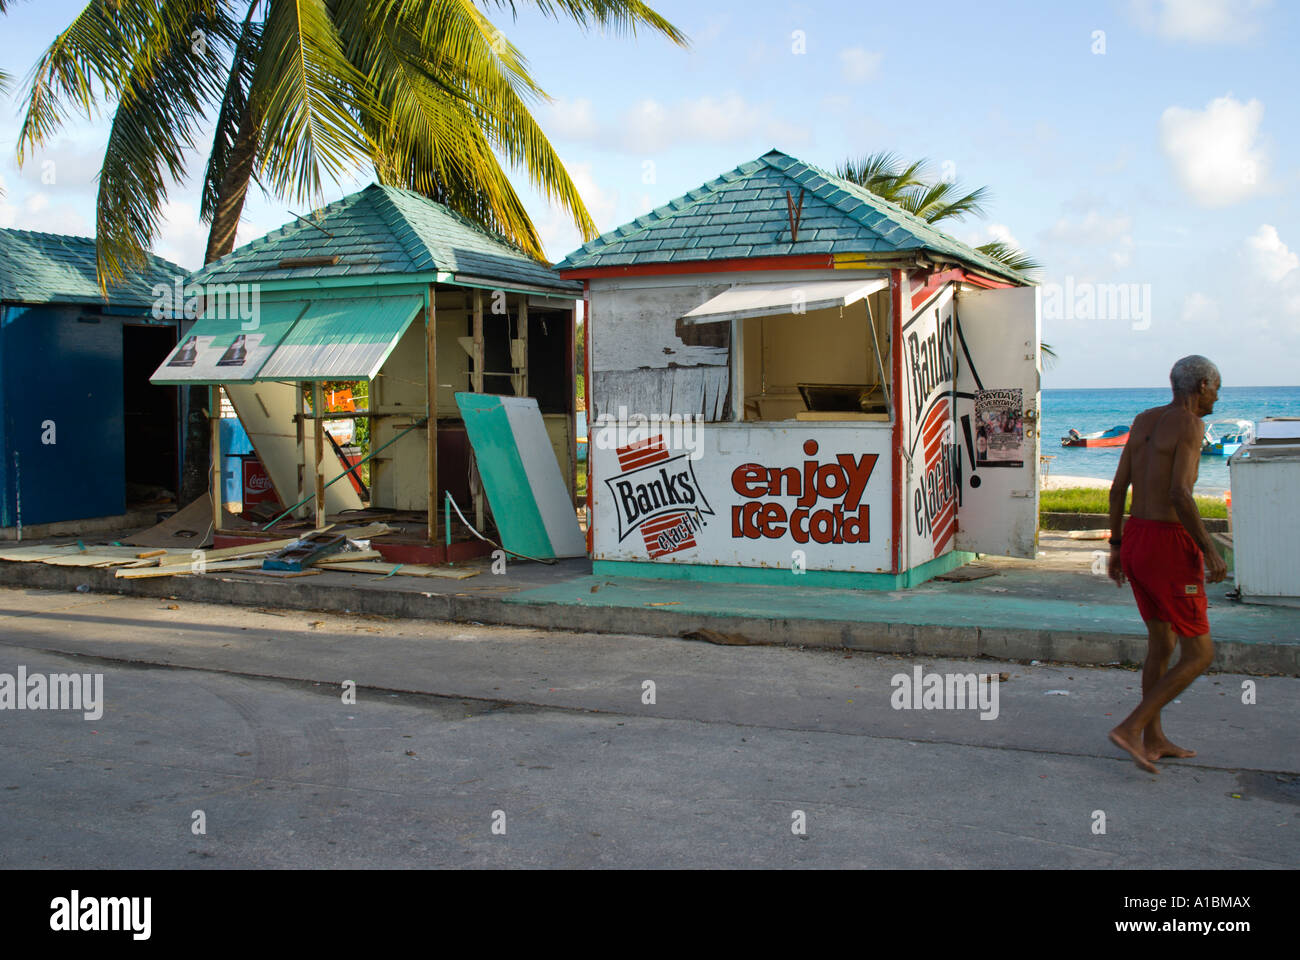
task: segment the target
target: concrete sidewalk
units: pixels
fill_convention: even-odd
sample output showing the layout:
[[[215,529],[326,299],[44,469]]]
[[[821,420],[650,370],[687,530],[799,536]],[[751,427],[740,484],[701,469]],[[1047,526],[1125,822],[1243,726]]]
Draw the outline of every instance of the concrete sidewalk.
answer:
[[[590,562],[576,559],[549,566],[513,560],[503,574],[493,575],[487,562],[463,565],[481,572],[465,581],[327,573],[309,578],[278,580],[243,572],[132,581],[115,579],[111,570],[46,566],[38,563],[0,563],[0,585],[100,592],[242,605],[609,633],[677,636],[709,630],[732,642],[832,647],[918,655],[1105,664],[1141,662],[1147,639],[1131,593],[1092,571],[1094,556],[1105,544],[1043,531],[1038,561],[984,559],[996,575],[967,582],[933,582],[902,592],[802,587],[792,572],[788,588],[592,576]],[[1209,587],[1211,625],[1216,644],[1215,670],[1262,674],[1300,675],[1300,609],[1238,603],[1227,598],[1230,582]]]

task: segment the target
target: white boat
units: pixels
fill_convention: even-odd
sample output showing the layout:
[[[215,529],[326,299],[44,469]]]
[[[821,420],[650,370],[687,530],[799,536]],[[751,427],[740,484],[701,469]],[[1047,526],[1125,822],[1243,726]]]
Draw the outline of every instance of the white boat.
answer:
[[[1237,452],[1243,445],[1253,442],[1255,431],[1253,422],[1248,420],[1222,420],[1207,425],[1202,447],[1202,456],[1219,456],[1228,457]]]

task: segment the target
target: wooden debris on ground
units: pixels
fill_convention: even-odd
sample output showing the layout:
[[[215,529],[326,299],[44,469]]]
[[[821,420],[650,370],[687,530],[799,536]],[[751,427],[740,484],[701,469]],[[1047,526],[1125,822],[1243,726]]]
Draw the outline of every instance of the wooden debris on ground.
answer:
[[[0,550],[0,560],[14,562],[40,562],[48,558],[78,554],[83,552],[75,543],[58,545],[37,545]]]
[[[371,561],[361,561],[351,562],[341,561],[323,565],[331,571],[376,574],[382,576],[394,575],[454,579],[459,580],[477,576],[481,571],[450,567],[441,567],[413,564],[396,564],[391,562]]]
[[[997,575],[998,571],[992,566],[976,562],[970,562],[949,572],[935,576],[935,580],[947,582],[966,582],[989,577]]]
[[[200,562],[196,560],[186,564],[170,564],[166,566],[129,569],[120,568],[115,571],[115,577],[123,579],[141,579],[203,573],[211,573],[260,567],[263,558],[258,558],[209,562],[204,561],[199,569]]]
[[[175,549],[189,548],[194,549],[200,548],[211,541],[213,513],[210,494],[205,493],[167,519],[122,541],[129,546]]]

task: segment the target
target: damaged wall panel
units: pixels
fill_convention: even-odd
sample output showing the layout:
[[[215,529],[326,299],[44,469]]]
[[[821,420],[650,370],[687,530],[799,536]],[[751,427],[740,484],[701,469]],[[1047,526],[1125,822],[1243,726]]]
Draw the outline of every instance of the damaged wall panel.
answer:
[[[593,337],[591,365],[593,374],[593,419],[603,413],[617,417],[621,405],[628,413],[698,415],[712,421],[731,418],[730,323],[705,324],[694,327],[677,322],[681,316],[725,290],[732,284],[715,282],[705,284],[628,286],[604,291],[600,301],[599,336]]]

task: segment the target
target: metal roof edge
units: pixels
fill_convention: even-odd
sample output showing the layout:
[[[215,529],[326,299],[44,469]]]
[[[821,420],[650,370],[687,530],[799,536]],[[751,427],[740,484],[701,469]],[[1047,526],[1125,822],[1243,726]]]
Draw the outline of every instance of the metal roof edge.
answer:
[[[455,286],[478,289],[503,290],[510,293],[559,295],[564,299],[581,299],[582,293],[581,284],[575,282],[573,287],[534,285],[514,282],[502,283],[490,279],[466,275],[448,275],[450,279],[437,281]]]

